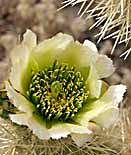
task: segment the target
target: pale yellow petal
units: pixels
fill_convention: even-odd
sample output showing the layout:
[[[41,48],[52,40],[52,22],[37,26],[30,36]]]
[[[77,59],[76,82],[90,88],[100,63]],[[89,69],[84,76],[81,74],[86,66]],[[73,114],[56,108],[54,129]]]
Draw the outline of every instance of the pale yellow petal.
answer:
[[[81,47],[80,52],[80,58],[79,56],[80,62],[80,67],[90,66],[94,65],[98,57],[98,53],[93,51],[91,48],[92,47],[86,46],[82,46],[84,45],[80,44]]]
[[[84,40],[86,41],[82,44],[86,47],[83,53],[81,53],[81,66],[86,66],[86,65],[90,67],[90,70],[87,82],[90,92],[90,96],[92,97],[99,98],[99,97],[101,93],[102,81],[99,79],[110,76],[114,71],[114,69],[113,64],[111,59],[104,55],[102,55],[98,54],[96,46],[91,42],[88,40]]]
[[[87,47],[93,52],[97,53],[98,51],[96,45],[92,42],[88,40],[85,40],[83,44],[83,45]]]
[[[103,81],[99,80],[99,77],[96,70],[95,66],[92,65],[90,68],[90,72],[87,80],[87,84],[89,88],[90,93],[90,97],[95,98],[93,97],[98,98],[99,98],[100,94],[101,94],[102,82]]]
[[[55,61],[53,60],[57,60],[61,58],[64,50],[66,49],[71,42],[73,42],[73,38],[69,35],[60,33],[58,34],[52,38],[44,41],[39,44],[38,45],[37,47],[33,49],[34,58],[35,58],[38,63],[40,68],[42,69],[46,66],[47,66],[52,63]]]
[[[28,113],[22,113],[20,114],[10,114],[9,116],[12,122],[16,123],[20,125],[25,125],[28,123],[26,123],[28,118],[30,117],[26,114]]]
[[[110,108],[110,109],[100,114],[100,115],[93,119],[93,121],[100,125],[101,127],[106,128],[110,127],[112,125],[119,120],[119,108]]]
[[[42,120],[39,119],[37,115],[37,118],[35,117],[30,118],[29,123],[28,121],[28,125],[33,132],[41,139],[46,139],[44,138],[46,133],[48,136],[48,140],[49,138],[58,139],[62,137],[66,137],[71,133],[91,133],[91,131],[86,127],[85,127],[78,125],[67,123],[59,123],[54,125],[50,128],[48,129],[46,128],[44,122],[43,124]],[[42,132],[45,130],[46,130],[46,132]]]
[[[101,90],[102,82],[99,80],[100,78],[96,68],[96,65],[95,65],[99,55],[97,51],[97,49],[95,45],[96,44],[94,44],[88,40],[86,40],[83,45],[85,46],[81,46],[80,61],[80,71],[82,67],[83,68],[88,67],[89,70],[88,75],[86,81],[87,79],[87,86],[89,89],[90,93],[90,97],[94,97],[98,98],[101,93]],[[85,75],[84,75],[85,78],[87,76]],[[85,73],[86,74],[86,70]]]
[[[16,123],[21,125],[24,124],[22,125],[27,125],[33,132],[36,135],[41,139],[50,139],[48,138],[58,139],[62,137],[67,137],[69,134],[74,133],[88,133],[88,134],[92,133],[92,131],[86,127],[85,127],[78,125],[67,123],[61,123],[53,125],[51,128],[47,128],[46,125],[45,121],[41,119],[38,115],[36,116],[32,115],[32,116],[29,114],[18,114],[14,115],[15,114],[11,115],[10,116],[11,120]]]
[[[32,30],[27,29],[23,36],[23,40],[22,43],[26,45],[29,49],[30,50],[31,50],[35,47],[37,43],[37,39],[36,34],[31,31]]]
[[[81,134],[77,133],[72,133],[71,136],[73,140],[76,144],[77,145],[80,147],[86,143],[87,142],[91,142],[92,138],[93,140],[94,133],[98,132],[100,129],[96,124],[92,123],[88,123],[88,128],[93,132],[89,134],[90,133],[86,134],[88,133]]]
[[[33,104],[22,95],[13,89],[13,87],[9,84],[10,83],[6,81],[5,85],[6,87],[7,95],[11,101],[13,105],[19,109],[19,110],[23,112],[27,112],[29,114],[30,113],[31,114],[32,113],[34,108]]]
[[[95,65],[96,67],[96,68],[99,78],[104,78],[110,76],[115,70],[113,66],[113,64],[112,60],[105,55],[99,55]]]
[[[91,52],[96,54],[96,56],[91,58],[95,59],[94,60],[95,64],[93,64],[96,68],[98,76],[100,77],[98,78],[102,78],[110,76],[114,71],[113,63],[112,60],[105,55],[99,54],[97,53],[98,51],[95,45],[95,44],[88,40],[85,40],[83,44],[85,46],[89,48]],[[89,53],[87,49],[87,55],[89,54],[91,57],[90,51]],[[92,55],[93,57],[93,54]]]
[[[10,81],[15,89],[23,93],[24,91],[22,86],[23,76],[24,73],[28,66],[29,62],[29,58],[30,52],[27,47],[23,45],[20,45],[18,46],[12,51],[11,56],[11,61],[12,65],[11,70],[9,77]]]
[[[19,91],[25,95],[25,92],[28,86],[27,86],[31,76],[31,70],[37,70],[35,69],[39,67],[31,55],[31,51],[34,46],[36,46],[36,36],[32,31],[28,30],[27,30],[23,37],[23,39],[22,43],[16,46],[11,52],[11,71],[9,77],[9,79],[14,88]]]
[[[78,114],[77,120],[80,124],[85,125],[89,125],[86,123],[94,119],[95,118],[99,117],[99,115],[105,112],[106,112],[111,109],[117,109],[120,102],[122,101],[123,97],[124,94],[126,90],[126,86],[122,85],[115,85],[108,88],[108,89],[102,97],[98,100],[90,104],[89,109],[88,111],[79,115]],[[112,117],[112,115],[107,115],[107,117]],[[108,120],[110,119],[112,118],[108,118]],[[87,104],[88,106],[88,103]]]
[[[88,133],[89,134],[93,132],[86,127],[78,125],[67,123],[62,123],[64,124],[57,125],[52,127],[49,131],[52,138],[58,139],[62,137],[68,137],[66,136],[72,133],[82,133],[80,134],[84,133]]]

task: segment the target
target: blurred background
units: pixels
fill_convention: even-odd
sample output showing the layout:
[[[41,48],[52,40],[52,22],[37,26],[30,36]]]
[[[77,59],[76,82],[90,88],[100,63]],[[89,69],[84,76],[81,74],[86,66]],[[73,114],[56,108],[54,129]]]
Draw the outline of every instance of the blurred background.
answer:
[[[126,50],[125,44],[121,44],[117,46],[112,56],[111,54],[110,54],[114,43],[113,39],[102,40],[98,45],[97,42],[98,38],[94,36],[99,33],[100,27],[93,29],[89,31],[90,26],[95,23],[95,18],[90,18],[89,20],[85,20],[85,17],[80,18],[77,13],[80,8],[79,4],[73,7],[69,6],[59,11],[56,10],[61,7],[62,0],[0,0],[0,89],[3,85],[3,80],[5,80],[8,74],[9,68],[9,57],[11,49],[18,43],[22,40],[21,36],[26,30],[28,28],[35,32],[38,36],[38,42],[51,37],[58,33],[58,32],[62,32],[70,34],[77,40],[78,40],[82,43],[86,39],[88,39],[96,44],[98,49],[99,49],[99,53],[108,55],[113,61],[116,68],[115,73],[109,78],[105,80],[112,84],[117,84],[122,83],[127,85],[128,91],[127,91],[124,103],[124,107],[127,108],[130,114],[131,104],[131,55],[125,60],[119,57],[122,52]]]

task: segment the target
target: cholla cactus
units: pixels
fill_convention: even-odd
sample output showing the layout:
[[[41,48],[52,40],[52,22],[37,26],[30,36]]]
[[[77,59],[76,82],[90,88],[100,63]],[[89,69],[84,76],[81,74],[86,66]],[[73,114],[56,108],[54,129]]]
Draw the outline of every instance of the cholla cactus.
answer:
[[[46,40],[37,45],[36,40],[36,35],[28,29],[24,36],[22,43],[15,48],[12,52],[11,58],[12,66],[8,81],[6,81],[6,88],[7,94],[12,103],[19,109],[19,113],[15,114],[10,114],[10,119],[14,122],[19,124],[28,126],[40,139],[47,139],[51,138],[58,139],[62,137],[66,137],[70,134],[73,140],[80,146],[88,140],[88,134],[92,134],[102,127],[107,128],[117,119],[119,112],[118,105],[122,100],[126,87],[123,85],[114,85],[109,87],[106,83],[101,80],[102,78],[110,76],[115,71],[111,61],[107,56],[98,54],[96,47],[93,43],[87,40],[82,44],[76,41],[76,43],[70,35],[60,33],[48,40]]]
[[[114,52],[116,45],[124,42],[127,46],[131,38],[131,34],[130,30],[131,26],[130,19],[131,21],[131,1],[129,0],[97,0],[99,1],[93,0],[66,0],[68,1],[64,1],[64,5],[63,7],[70,5],[74,6],[75,5],[79,3],[81,3],[82,4],[80,10],[79,9],[79,13],[82,17],[85,14],[87,14],[87,18],[94,17],[96,18],[96,22],[92,25],[90,29],[94,28],[92,27],[97,27],[101,25],[102,27],[100,33],[96,36],[100,36],[99,37],[98,43],[101,39],[106,39],[110,37],[114,38],[116,40],[112,49],[112,53]],[[131,49],[128,49],[127,51],[120,55],[125,57],[125,60],[129,54],[131,50]],[[93,4],[93,8],[92,6]]]

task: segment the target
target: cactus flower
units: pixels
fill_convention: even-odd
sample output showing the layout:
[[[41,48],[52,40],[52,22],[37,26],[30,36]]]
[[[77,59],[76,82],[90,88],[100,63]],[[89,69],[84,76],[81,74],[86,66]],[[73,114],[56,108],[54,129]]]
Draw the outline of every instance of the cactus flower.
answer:
[[[107,128],[116,121],[119,113],[118,104],[122,101],[124,92],[127,88],[123,85],[116,85],[108,86],[102,79],[109,76],[114,72],[114,68],[111,59],[104,55],[99,54],[95,45],[91,42],[87,40],[82,44],[72,38],[72,36],[66,34],[60,33],[53,37],[38,44],[36,36],[31,30],[27,30],[23,37],[23,41],[12,50],[11,55],[11,70],[9,75],[9,79],[5,83],[7,94],[12,103],[19,109],[19,113],[15,114],[10,114],[10,119],[14,122],[20,125],[27,125],[33,132],[36,135],[41,139],[47,139],[51,138],[56,139],[70,135],[77,145],[81,145],[88,140],[88,135],[94,133],[97,129],[102,127]]]

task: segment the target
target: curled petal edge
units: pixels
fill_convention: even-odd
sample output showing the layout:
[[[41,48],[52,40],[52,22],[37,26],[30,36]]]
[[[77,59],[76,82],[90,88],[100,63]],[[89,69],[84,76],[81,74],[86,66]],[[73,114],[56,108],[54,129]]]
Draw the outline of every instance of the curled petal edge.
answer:
[[[23,114],[12,114],[10,115],[10,119],[14,122],[21,125],[26,125],[32,130],[35,135],[36,135],[41,139],[46,139],[48,140],[49,138],[58,139],[62,137],[66,137],[70,134],[72,133],[76,133],[83,134],[83,133],[90,134],[92,133],[92,131],[86,127],[85,127],[78,125],[68,123],[58,124],[55,125],[48,129],[44,123],[39,120],[39,118],[35,118],[34,116],[31,116],[25,113],[21,113]]]
[[[31,114],[33,112],[34,108],[33,104],[29,101],[22,95],[16,91],[15,90],[10,84],[7,80],[5,83],[6,91],[7,91],[7,95],[12,102],[12,104],[16,107],[22,112],[26,112]]]
[[[90,110],[79,115],[78,116],[76,119],[76,121],[80,123],[81,125],[85,125],[86,123],[95,119],[99,118],[100,115],[107,111],[111,109],[117,109],[118,111],[118,106],[121,101],[122,101],[124,93],[126,92],[126,86],[121,84],[122,85],[116,85],[110,86],[100,99],[90,104]],[[109,116],[105,118],[111,119],[109,118],[112,117],[112,115],[108,115]],[[99,122],[98,122],[99,125],[101,123]],[[97,124],[97,122],[95,123]]]

